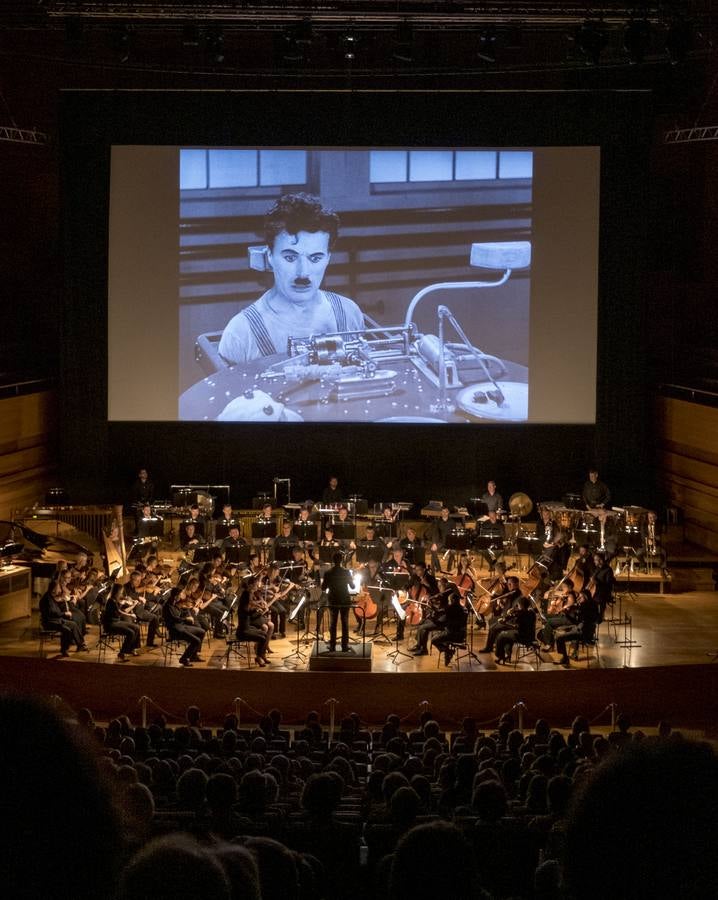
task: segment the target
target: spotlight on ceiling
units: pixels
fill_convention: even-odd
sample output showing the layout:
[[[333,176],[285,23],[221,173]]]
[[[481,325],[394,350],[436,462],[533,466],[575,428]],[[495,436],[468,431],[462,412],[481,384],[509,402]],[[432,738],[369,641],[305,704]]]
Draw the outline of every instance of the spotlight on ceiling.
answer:
[[[496,51],[497,33],[495,27],[488,27],[479,31],[477,50],[477,56],[481,59],[489,63],[496,63]]]
[[[392,37],[393,48],[392,53],[392,58],[397,61],[401,62],[410,63],[414,61],[414,33],[411,24],[407,21],[402,21],[397,27]]]
[[[223,63],[225,59],[224,42],[224,31],[220,28],[214,27],[209,29],[206,35],[206,48],[209,56],[213,62],[219,64]]]
[[[359,38],[357,33],[353,30],[347,30],[340,35],[340,46],[343,57],[347,62],[351,62],[355,60]]]
[[[665,43],[665,49],[670,61],[672,65],[677,65],[684,62],[693,46],[693,42],[694,36],[692,23],[682,18],[675,18],[669,23],[666,34]]]
[[[624,25],[624,49],[628,57],[631,64],[641,64],[643,61],[647,52],[650,48],[650,25],[648,21],[644,19],[631,19]]]
[[[608,37],[604,26],[602,22],[587,19],[576,29],[574,38],[576,45],[585,58],[586,65],[598,65],[600,60],[601,53],[605,48],[608,42]]]
[[[111,47],[116,54],[120,63],[127,63],[132,55],[134,40],[134,36],[130,27],[126,25],[112,29],[110,39]]]

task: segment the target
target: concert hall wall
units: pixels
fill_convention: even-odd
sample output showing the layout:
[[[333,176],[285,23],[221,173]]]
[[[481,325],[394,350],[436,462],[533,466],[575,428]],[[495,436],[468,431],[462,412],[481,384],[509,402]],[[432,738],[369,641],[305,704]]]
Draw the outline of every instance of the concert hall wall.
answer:
[[[359,492],[370,499],[462,502],[493,476],[505,497],[520,489],[535,499],[560,498],[564,492],[579,489],[589,465],[597,464],[617,503],[651,503],[650,415],[646,395],[646,368],[639,348],[645,310],[640,288],[646,249],[646,184],[651,115],[649,94],[642,92],[491,93],[307,92],[95,92],[66,92],[61,99],[62,190],[65,269],[61,380],[61,472],[73,502],[118,501],[140,465],[149,467],[161,495],[170,483],[230,483],[234,505],[243,505],[259,490],[271,490],[273,477],[292,477],[292,500],[316,499],[331,472],[338,475],[346,492]],[[600,145],[601,151],[597,403],[595,425],[348,425],[107,422],[107,251],[110,148],[112,144],[242,145],[252,141],[277,146],[451,146],[458,138],[466,144],[507,147]],[[561,322],[555,322],[555,354],[578,357],[586,348],[562,342]],[[151,378],[151,359],[127,358],[127,367],[145,367]]]

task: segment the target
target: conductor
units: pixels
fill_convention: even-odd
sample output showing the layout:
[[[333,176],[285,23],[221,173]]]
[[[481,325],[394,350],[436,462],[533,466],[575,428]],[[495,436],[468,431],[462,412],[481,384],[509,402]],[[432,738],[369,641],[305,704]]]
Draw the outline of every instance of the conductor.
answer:
[[[341,565],[344,557],[342,552],[338,551],[332,555],[333,566],[325,573],[322,583],[322,590],[328,594],[327,601],[330,612],[330,638],[328,648],[333,653],[336,649],[337,629],[338,619],[341,613],[341,652],[349,652],[349,611],[352,605],[351,594],[355,593],[352,573]]]

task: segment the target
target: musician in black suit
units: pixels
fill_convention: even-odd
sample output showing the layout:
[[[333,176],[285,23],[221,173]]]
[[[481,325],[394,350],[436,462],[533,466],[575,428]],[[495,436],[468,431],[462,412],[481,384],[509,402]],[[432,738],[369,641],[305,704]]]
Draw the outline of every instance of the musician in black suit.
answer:
[[[504,631],[513,630],[515,626],[515,612],[518,608],[522,596],[519,579],[514,576],[509,576],[506,580],[509,590],[504,594],[496,598],[494,605],[495,616],[488,631],[486,645],[477,652],[481,653],[491,653],[499,635]]]
[[[536,612],[530,605],[529,597],[521,596],[519,600],[519,606],[513,620],[514,626],[501,632],[498,636],[496,644],[496,663],[503,664],[510,661],[514,643],[518,642],[528,647],[532,646],[536,638]]]
[[[140,641],[140,629],[131,615],[123,612],[122,605],[125,595],[124,585],[116,583],[113,587],[102,613],[101,622],[106,633],[113,634],[120,634],[124,639],[118,657],[119,662],[125,662],[130,654],[134,656],[138,655],[138,648]]]
[[[590,642],[595,639],[596,629],[602,618],[602,614],[595,598],[586,590],[582,590],[579,595],[577,606],[577,624],[559,636],[556,642],[557,650],[561,655],[560,660],[554,663],[569,667],[569,660],[566,650],[566,644],[577,641]]]
[[[454,653],[453,644],[463,644],[466,639],[466,635],[468,611],[461,603],[461,597],[459,591],[444,578],[442,578],[442,595],[447,595],[447,604],[443,613],[438,616],[436,620],[441,630],[432,639],[432,644],[439,652],[443,652],[445,665],[449,666]]]
[[[595,586],[593,596],[598,606],[599,612],[599,622],[603,621],[606,606],[613,603],[613,594],[615,583],[615,577],[610,565],[604,554],[598,552],[594,554],[594,561],[596,568],[592,576],[591,581]]]
[[[322,583],[322,590],[327,593],[328,605],[330,612],[330,639],[328,648],[330,652],[336,651],[337,630],[338,620],[341,615],[341,646],[342,652],[349,652],[349,613],[352,603],[352,596],[354,592],[353,577],[351,572],[342,566],[343,554],[337,550],[333,555],[333,566],[325,573]]]
[[[186,643],[186,648],[179,660],[181,666],[190,667],[193,661],[199,662],[203,661],[199,654],[205,634],[205,629],[198,625],[193,618],[179,604],[179,599],[182,592],[182,588],[174,587],[171,592],[163,607],[163,617],[169,640],[177,640]]]

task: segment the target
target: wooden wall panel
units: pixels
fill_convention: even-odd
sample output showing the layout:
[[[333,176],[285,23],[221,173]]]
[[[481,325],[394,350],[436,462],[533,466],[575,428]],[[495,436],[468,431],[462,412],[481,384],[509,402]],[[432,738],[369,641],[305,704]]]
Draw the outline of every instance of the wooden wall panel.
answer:
[[[57,400],[54,390],[35,393],[0,400],[0,519],[10,519],[14,512],[32,504],[42,496],[55,479],[56,452]]]
[[[718,409],[682,400],[659,397],[657,412],[659,451],[658,455],[659,467],[658,479],[669,504],[678,508],[682,513],[687,539],[718,553]]]

